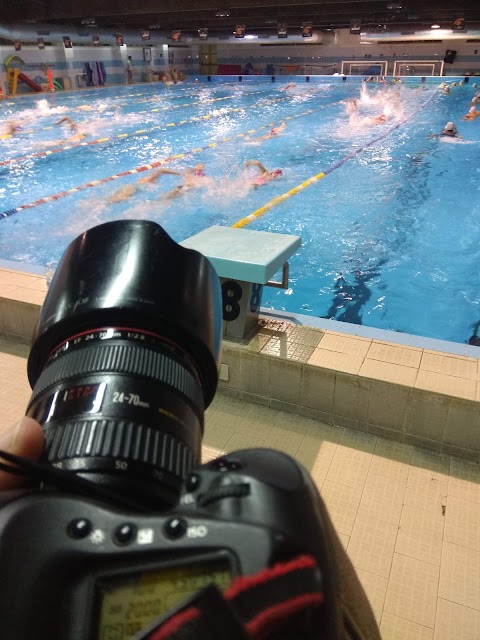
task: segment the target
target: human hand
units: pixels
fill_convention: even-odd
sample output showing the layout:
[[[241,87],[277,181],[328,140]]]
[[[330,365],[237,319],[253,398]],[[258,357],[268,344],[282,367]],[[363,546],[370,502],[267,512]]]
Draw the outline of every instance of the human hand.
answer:
[[[10,428],[5,430],[0,433],[0,450],[33,460],[37,460],[40,456],[42,452],[44,444],[44,438],[42,429],[39,423],[28,417],[24,417]],[[18,488],[24,483],[24,478],[0,470],[0,490],[6,490]]]

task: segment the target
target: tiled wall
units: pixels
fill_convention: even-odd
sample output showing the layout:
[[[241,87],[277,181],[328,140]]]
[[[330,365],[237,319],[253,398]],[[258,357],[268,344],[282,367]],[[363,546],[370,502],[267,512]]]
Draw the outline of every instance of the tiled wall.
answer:
[[[426,446],[435,450],[480,461],[480,388],[479,361],[474,358],[390,343],[378,340],[325,331],[274,320],[265,320],[263,328],[247,346],[224,341],[222,362],[229,366],[229,380],[219,383],[223,392],[275,408],[299,413],[328,423],[362,430],[406,443]]]

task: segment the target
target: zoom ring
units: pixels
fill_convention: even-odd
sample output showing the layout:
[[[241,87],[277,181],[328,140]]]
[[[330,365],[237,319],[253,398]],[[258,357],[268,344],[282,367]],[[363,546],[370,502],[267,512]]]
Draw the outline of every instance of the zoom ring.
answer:
[[[45,367],[34,388],[31,405],[43,391],[51,386],[69,379],[73,377],[77,378],[83,375],[113,373],[144,377],[169,386],[184,395],[194,406],[203,408],[204,404],[203,397],[199,382],[181,363],[175,360],[171,356],[149,348],[145,346],[140,347],[136,345],[114,344],[97,345],[91,344],[86,348],[64,354],[51,362]]]
[[[46,448],[49,462],[53,464],[58,461],[67,461],[74,458],[97,458],[120,459],[147,464],[182,477],[198,463],[191,451],[182,442],[171,435],[144,425],[125,420],[113,420],[87,420],[69,421],[60,428],[45,428]]]

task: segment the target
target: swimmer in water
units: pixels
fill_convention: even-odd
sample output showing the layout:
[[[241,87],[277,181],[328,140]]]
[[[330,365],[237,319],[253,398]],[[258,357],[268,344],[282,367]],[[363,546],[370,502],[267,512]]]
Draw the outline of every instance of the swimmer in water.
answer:
[[[73,121],[69,116],[65,116],[59,120],[55,125],[68,124],[72,132],[74,132],[72,136],[62,142],[77,142],[82,140],[86,138],[86,134],[80,131],[78,124]]]
[[[211,184],[211,178],[208,178],[205,173],[203,164],[199,164],[195,167],[188,169],[184,172],[172,171],[170,172],[184,177],[184,183],[172,190],[166,193],[163,197],[166,199],[173,199],[184,195],[193,188],[206,187]]]
[[[282,91],[287,91],[295,88],[296,87],[296,83],[290,83],[280,89]]]
[[[448,122],[440,133],[441,134],[431,134],[430,138],[442,137],[457,138],[463,137],[459,134],[455,124],[452,122]]]
[[[21,124],[17,121],[7,121],[5,124],[5,130],[3,134],[2,133],[2,137],[12,136],[19,132],[22,128]]]
[[[269,133],[254,139],[253,142],[258,142],[269,139],[273,138],[280,134],[284,131],[286,127],[286,123],[282,122],[279,126],[275,127],[272,128]]]
[[[372,125],[373,124],[384,124],[386,123],[388,119],[386,115],[385,114],[381,114],[379,115],[371,118]]]
[[[175,197],[180,194],[176,193],[177,189],[194,186],[194,180],[205,176],[203,169],[203,165],[200,164],[195,167],[187,170],[184,172],[164,168],[160,168],[147,176],[140,178],[135,184],[126,185],[111,195],[107,202],[112,203],[118,203],[130,198],[136,194],[144,185],[156,182],[161,175],[177,175],[184,176],[185,183],[165,195],[166,198]]]
[[[471,101],[471,104],[474,105],[479,104],[480,102],[480,91],[478,91],[474,96]]]
[[[357,100],[355,99],[348,99],[346,102],[346,109],[347,113],[351,115],[357,112],[358,108]]]
[[[255,167],[259,169],[261,173],[259,175],[249,178],[249,184],[255,188],[263,185],[273,180],[282,176],[283,172],[279,169],[274,169],[273,171],[269,171],[262,163],[256,160],[249,160],[244,163],[244,167],[247,169],[250,167]]]
[[[480,115],[480,111],[477,110],[475,106],[471,106],[467,114],[461,119],[463,120],[472,121],[476,119]]]

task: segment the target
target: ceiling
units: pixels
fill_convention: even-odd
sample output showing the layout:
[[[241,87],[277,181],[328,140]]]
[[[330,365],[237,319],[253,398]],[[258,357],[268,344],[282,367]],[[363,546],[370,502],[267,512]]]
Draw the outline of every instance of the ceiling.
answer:
[[[118,33],[131,29],[146,30],[158,30],[164,34],[176,29],[195,34],[199,28],[207,28],[213,36],[231,35],[236,25],[245,25],[247,34],[252,32],[264,35],[276,32],[277,23],[287,23],[289,35],[299,31],[303,22],[311,22],[314,29],[349,28],[351,19],[362,20],[362,31],[379,31],[409,33],[430,28],[431,24],[438,23],[440,27],[450,29],[455,18],[464,17],[467,30],[480,29],[480,0],[459,0],[455,2],[443,0],[405,0],[396,2],[392,0],[329,0],[309,3],[305,0],[74,0],[0,0],[0,18],[1,22],[46,23],[55,23],[77,27],[83,24],[93,31],[95,28],[110,29]]]

